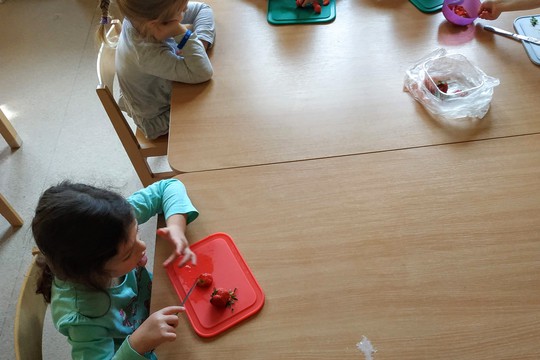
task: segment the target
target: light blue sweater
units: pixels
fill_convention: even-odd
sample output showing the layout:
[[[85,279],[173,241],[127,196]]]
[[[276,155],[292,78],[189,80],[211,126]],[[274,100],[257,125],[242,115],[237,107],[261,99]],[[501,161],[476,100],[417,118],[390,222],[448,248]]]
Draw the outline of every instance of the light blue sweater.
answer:
[[[72,359],[102,360],[109,359],[158,359],[153,352],[141,355],[132,349],[127,339],[149,315],[149,308],[152,282],[151,275],[145,268],[139,267],[126,274],[120,285],[107,289],[106,294],[89,290],[69,282],[55,279],[52,286],[51,311],[55,326],[68,340],[72,347]],[[134,207],[136,219],[140,225],[156,214],[163,213],[166,219],[175,214],[186,214],[188,224],[198,216],[198,212],[192,204],[182,183],[174,178],[157,182],[135,193],[126,200]]]

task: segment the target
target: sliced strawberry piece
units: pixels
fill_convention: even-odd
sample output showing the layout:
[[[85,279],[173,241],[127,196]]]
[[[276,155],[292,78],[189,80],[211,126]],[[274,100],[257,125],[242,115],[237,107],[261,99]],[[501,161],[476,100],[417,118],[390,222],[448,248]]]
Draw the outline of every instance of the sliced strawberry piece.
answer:
[[[437,83],[437,86],[440,91],[444,93],[447,93],[448,91],[448,84],[446,82],[442,81],[441,81]]]
[[[197,286],[200,287],[205,288],[210,286],[213,282],[213,278],[211,274],[209,273],[203,273],[199,275],[197,279]]]

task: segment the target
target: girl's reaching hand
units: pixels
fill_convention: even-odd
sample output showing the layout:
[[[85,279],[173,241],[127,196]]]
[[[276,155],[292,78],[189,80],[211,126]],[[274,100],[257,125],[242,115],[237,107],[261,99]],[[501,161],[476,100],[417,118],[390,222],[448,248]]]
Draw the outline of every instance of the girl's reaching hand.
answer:
[[[493,1],[486,1],[481,4],[481,5],[478,16],[483,19],[488,20],[495,20],[501,15],[502,11],[498,5]]]
[[[157,230],[157,235],[166,240],[173,246],[173,252],[165,261],[162,266],[166,267],[178,257],[178,256],[183,255],[183,259],[179,264],[179,266],[183,266],[189,261],[196,265],[196,255],[191,250],[185,235],[186,221],[184,215],[177,214],[167,218],[167,227],[161,228]]]
[[[176,328],[179,321],[177,313],[186,309],[180,306],[169,306],[153,313],[137,328],[129,338],[129,341],[132,348],[141,355],[152,350],[166,341],[172,341],[176,339]]]

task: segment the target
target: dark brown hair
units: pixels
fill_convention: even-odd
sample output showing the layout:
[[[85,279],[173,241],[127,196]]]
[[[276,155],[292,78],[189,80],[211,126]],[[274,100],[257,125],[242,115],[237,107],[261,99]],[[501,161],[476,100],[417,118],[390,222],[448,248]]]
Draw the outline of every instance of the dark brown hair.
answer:
[[[32,230],[35,241],[42,254],[37,259],[43,270],[38,283],[37,293],[42,293],[46,301],[50,302],[53,277],[72,282],[94,290],[103,291],[107,286],[111,278],[104,268],[107,261],[116,255],[119,245],[127,240],[129,227],[135,220],[132,207],[122,196],[111,191],[94,187],[89,185],[73,183],[66,181],[46,190],[39,199],[32,225]]]

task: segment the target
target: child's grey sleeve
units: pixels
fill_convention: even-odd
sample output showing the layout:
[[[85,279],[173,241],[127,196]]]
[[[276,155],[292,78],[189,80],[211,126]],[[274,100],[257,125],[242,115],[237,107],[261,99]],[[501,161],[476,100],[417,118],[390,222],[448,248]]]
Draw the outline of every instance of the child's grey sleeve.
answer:
[[[212,8],[207,4],[199,2],[189,2],[187,10],[182,21],[183,24],[193,24],[193,31],[197,33],[198,39],[209,43],[211,48],[215,39],[215,23]]]

